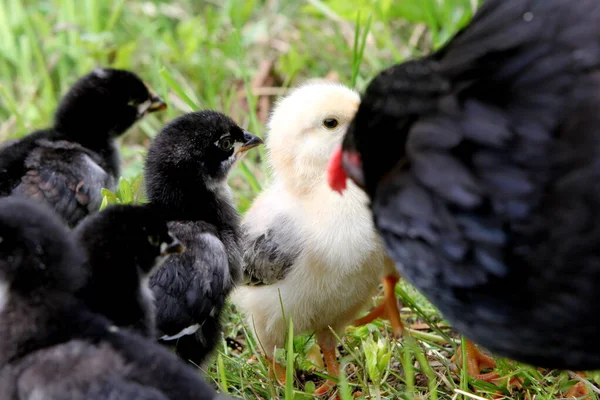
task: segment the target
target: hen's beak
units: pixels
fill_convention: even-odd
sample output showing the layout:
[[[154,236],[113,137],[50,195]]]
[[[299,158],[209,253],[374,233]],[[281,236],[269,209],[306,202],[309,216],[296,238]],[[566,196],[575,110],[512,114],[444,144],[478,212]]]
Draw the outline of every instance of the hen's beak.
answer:
[[[161,256],[165,256],[173,254],[177,254],[182,253],[185,249],[185,247],[176,239],[172,239],[174,240],[170,243],[162,242],[160,248],[161,252]]]
[[[264,143],[262,139],[246,131],[244,131],[244,144],[236,150],[235,154],[236,158],[240,156],[247,151]]]
[[[349,150],[343,150],[341,144],[333,152],[327,166],[327,177],[328,183],[331,189],[341,194],[347,189],[347,180],[349,179],[361,188],[364,188],[364,176],[362,170],[362,162],[359,153]]]
[[[363,170],[362,169],[362,163],[361,158],[359,153],[352,151],[347,151],[342,153],[342,157],[341,161],[342,165],[345,170],[348,177],[358,186],[362,189],[365,187]]]

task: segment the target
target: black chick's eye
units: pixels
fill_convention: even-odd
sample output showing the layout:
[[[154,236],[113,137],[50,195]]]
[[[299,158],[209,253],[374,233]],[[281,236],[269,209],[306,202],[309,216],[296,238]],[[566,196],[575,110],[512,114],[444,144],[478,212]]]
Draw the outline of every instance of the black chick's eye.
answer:
[[[150,245],[155,247],[159,247],[161,243],[160,238],[158,235],[150,235],[152,236],[148,236],[148,241],[150,244]]]
[[[222,150],[227,151],[231,150],[234,146],[234,141],[230,138],[224,138],[219,141],[218,145]]]
[[[332,130],[338,127],[339,123],[339,122],[337,119],[333,118],[328,118],[323,120],[323,126],[327,129]]]

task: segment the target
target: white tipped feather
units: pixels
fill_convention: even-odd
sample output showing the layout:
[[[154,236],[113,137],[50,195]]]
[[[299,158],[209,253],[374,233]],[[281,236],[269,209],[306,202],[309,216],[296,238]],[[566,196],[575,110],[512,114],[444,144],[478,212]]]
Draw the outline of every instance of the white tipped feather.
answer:
[[[172,336],[164,335],[159,339],[163,340],[168,341],[178,339],[184,336],[193,334],[197,332],[201,325],[197,324],[188,327],[184,329],[177,334]]]
[[[8,302],[9,292],[9,288],[10,288],[8,283],[0,281],[0,313],[2,312]]]

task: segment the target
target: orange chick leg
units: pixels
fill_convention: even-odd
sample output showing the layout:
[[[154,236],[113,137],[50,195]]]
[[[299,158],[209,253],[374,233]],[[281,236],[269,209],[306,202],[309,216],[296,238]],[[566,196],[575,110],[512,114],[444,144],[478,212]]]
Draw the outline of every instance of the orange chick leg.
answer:
[[[317,341],[322,351],[328,375],[332,377],[339,377],[339,365],[336,354],[336,347],[337,341],[334,335],[329,331],[322,331],[317,334]],[[321,396],[329,392],[332,388],[336,386],[336,382],[329,380],[315,390],[314,395]]]
[[[471,342],[467,340],[466,343],[467,369],[467,373],[474,379],[492,382],[500,377],[497,373],[493,372],[482,374],[482,370],[496,367],[496,363],[493,358],[483,353]],[[459,347],[455,356],[451,357],[454,362],[456,358],[461,364],[462,352],[461,347]]]
[[[384,277],[383,281],[384,293],[384,298],[382,302],[367,315],[354,321],[353,325],[360,326],[369,323],[378,318],[384,318],[390,321],[395,336],[400,337],[404,331],[404,327],[400,317],[400,312],[397,299],[395,293],[395,287],[399,279],[397,276],[389,275]]]
[[[264,356],[268,364],[269,369],[271,376],[275,377],[280,384],[285,385],[286,381],[286,368],[282,365],[274,360],[274,358],[268,356]]]

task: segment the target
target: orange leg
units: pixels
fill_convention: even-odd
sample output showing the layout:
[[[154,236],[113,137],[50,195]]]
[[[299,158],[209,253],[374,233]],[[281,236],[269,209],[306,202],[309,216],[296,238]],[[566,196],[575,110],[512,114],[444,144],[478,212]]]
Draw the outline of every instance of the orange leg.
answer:
[[[482,374],[481,372],[483,369],[496,368],[496,362],[489,356],[483,353],[470,341],[466,341],[467,369],[468,374],[474,379],[492,382],[500,377],[497,373],[493,372]],[[456,358],[461,364],[462,352],[460,347],[459,347],[455,356],[451,357],[454,362]]]
[[[582,382],[578,382],[566,392],[565,391],[564,398],[577,398],[590,399],[588,387]],[[577,372],[577,376],[578,375],[584,378],[587,376],[585,372]]]
[[[275,377],[280,384],[285,385],[286,381],[286,368],[282,365],[274,360],[274,358],[266,356],[265,357],[265,358],[268,364],[271,375]]]
[[[334,335],[329,331],[324,331],[317,333],[317,341],[322,350],[327,371],[327,374],[332,377],[339,377],[339,364],[336,355],[336,345],[337,341]],[[336,382],[329,380],[315,390],[314,394],[318,396],[327,394],[332,388],[336,386]]]
[[[386,311],[385,305],[386,307],[385,301],[383,301],[373,309],[365,316],[355,320],[352,325],[358,326],[362,326],[372,322],[376,319],[385,317]]]
[[[360,326],[369,323],[378,318],[385,318],[390,321],[395,336],[400,337],[404,331],[404,327],[400,317],[400,312],[397,299],[395,293],[395,287],[399,279],[397,276],[389,275],[383,278],[384,298],[382,302],[367,315],[354,321],[353,325]]]

